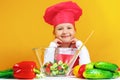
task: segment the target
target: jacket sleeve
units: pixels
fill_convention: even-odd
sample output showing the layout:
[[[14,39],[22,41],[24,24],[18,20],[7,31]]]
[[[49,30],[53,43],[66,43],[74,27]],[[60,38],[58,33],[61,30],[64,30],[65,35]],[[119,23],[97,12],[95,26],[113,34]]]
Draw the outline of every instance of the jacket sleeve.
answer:
[[[54,42],[50,42],[49,47],[52,48],[56,48],[57,46],[58,45]]]
[[[79,53],[79,58],[80,56],[79,60],[79,64],[82,64],[80,65],[85,64],[86,64],[91,62],[88,50],[86,47],[87,46],[83,46],[80,52]],[[79,48],[81,47],[83,43],[82,43],[80,40],[76,42],[76,45],[77,49],[81,49]]]
[[[47,62],[54,62],[54,57],[55,49],[57,46],[57,44],[53,42],[51,42],[48,48],[46,48],[44,56],[44,64]]]

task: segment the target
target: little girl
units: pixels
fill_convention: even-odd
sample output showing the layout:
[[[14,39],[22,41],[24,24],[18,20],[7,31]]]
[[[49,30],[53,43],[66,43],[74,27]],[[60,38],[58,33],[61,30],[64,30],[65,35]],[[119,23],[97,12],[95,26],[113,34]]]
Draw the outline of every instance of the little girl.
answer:
[[[82,42],[76,38],[75,37],[76,30],[75,25],[75,21],[79,20],[79,19],[82,14],[82,9],[75,3],[71,1],[66,1],[68,2],[62,2],[58,4],[48,7],[45,12],[44,17],[45,22],[46,22],[51,25],[53,25],[54,31],[53,29],[53,33],[55,37],[55,39],[50,43],[49,48],[48,47],[45,53],[44,62],[44,63],[49,62],[54,62],[54,59],[58,59],[59,61],[59,58],[62,59],[66,60],[69,59],[69,61],[72,57],[70,58],[67,58],[71,56],[64,57],[66,56],[58,56],[56,58],[56,52],[59,48],[61,49],[68,50],[68,52],[70,48],[78,49],[82,46]],[[78,64],[86,64],[91,62],[90,59],[89,53],[86,47],[84,45],[79,53]],[[61,53],[65,55],[67,53]],[[61,58],[59,57],[63,57]]]

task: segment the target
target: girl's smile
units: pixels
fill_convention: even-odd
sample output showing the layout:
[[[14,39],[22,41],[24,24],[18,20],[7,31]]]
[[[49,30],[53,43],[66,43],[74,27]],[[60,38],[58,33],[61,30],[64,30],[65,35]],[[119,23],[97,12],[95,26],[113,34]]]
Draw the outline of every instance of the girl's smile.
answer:
[[[71,37],[70,36],[70,34],[65,34],[67,35],[63,35],[60,37],[65,38]]]

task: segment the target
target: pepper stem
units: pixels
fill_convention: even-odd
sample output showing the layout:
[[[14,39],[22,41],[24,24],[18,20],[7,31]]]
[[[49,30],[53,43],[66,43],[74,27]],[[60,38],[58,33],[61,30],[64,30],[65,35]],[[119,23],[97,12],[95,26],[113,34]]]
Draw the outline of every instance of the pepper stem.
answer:
[[[36,74],[40,74],[40,70],[36,68],[33,69],[33,70]]]

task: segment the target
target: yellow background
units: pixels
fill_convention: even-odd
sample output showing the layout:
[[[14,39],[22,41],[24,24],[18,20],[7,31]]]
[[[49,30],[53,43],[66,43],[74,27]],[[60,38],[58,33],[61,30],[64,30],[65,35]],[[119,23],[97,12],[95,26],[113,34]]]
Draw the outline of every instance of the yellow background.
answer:
[[[32,48],[42,47],[44,46],[48,46],[49,42],[53,40],[54,38],[53,34],[52,33],[53,28],[48,24],[44,22],[43,18],[44,12],[47,7],[56,3],[64,1],[69,1],[67,0],[0,0],[0,70],[2,69],[6,69],[12,67],[12,65],[18,62],[26,60],[32,60],[37,62],[35,55],[33,52]],[[78,5],[80,5],[83,10],[83,14],[80,19],[76,24],[77,32],[76,37],[84,41],[92,30],[96,31],[95,32],[91,38],[89,40],[86,45],[89,50],[92,62],[93,61],[107,61],[115,63],[119,65],[120,67],[120,30],[120,5],[120,1],[118,0],[73,0],[73,1],[78,3]]]

